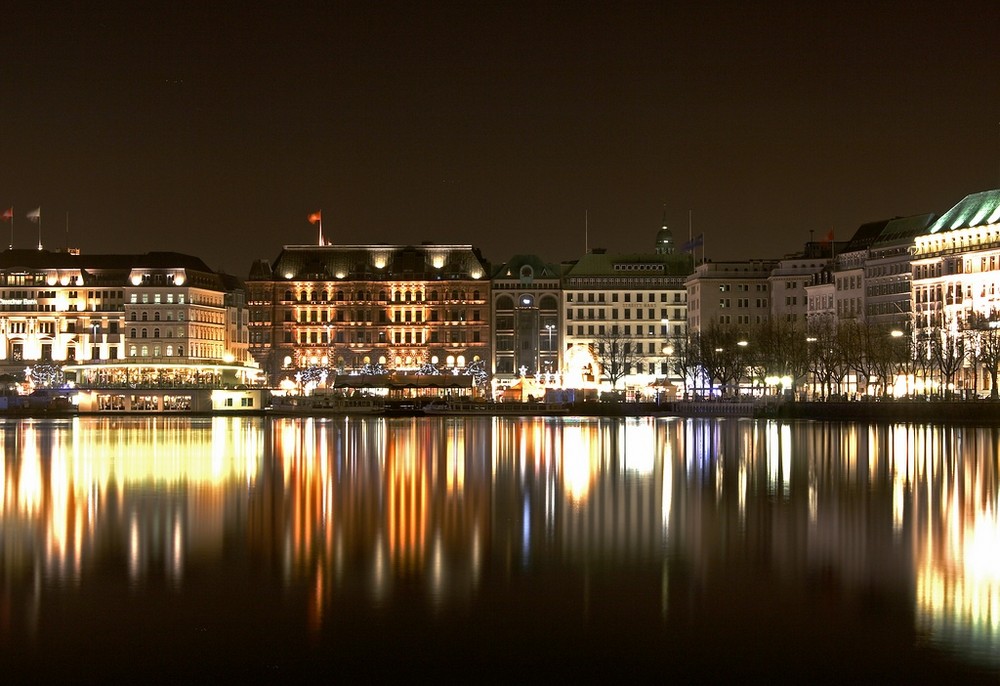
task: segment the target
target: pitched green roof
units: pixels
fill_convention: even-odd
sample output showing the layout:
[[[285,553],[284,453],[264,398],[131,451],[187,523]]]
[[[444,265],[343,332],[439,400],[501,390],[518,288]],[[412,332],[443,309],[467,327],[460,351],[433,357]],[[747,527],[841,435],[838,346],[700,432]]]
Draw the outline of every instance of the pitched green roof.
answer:
[[[583,256],[564,273],[565,277],[596,276],[686,276],[693,272],[693,260],[690,254],[658,254],[652,253],[630,254],[611,254],[595,251]]]
[[[968,195],[943,215],[931,226],[929,233],[936,233],[1000,223],[1000,189],[994,189]]]
[[[937,217],[933,214],[923,214],[898,218],[889,221],[872,246],[877,246],[900,242],[910,242],[917,236],[925,233]]]

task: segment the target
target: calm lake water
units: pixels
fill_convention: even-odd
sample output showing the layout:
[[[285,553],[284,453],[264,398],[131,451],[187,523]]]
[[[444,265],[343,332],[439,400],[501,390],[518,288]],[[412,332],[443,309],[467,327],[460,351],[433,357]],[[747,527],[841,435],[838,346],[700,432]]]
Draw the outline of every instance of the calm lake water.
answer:
[[[997,683],[1000,674],[1000,429],[938,426],[691,419],[354,418],[350,419],[155,418],[0,421],[0,672],[5,682],[201,681],[234,678],[274,681],[315,677],[356,681],[396,678],[509,682],[560,679],[726,681],[755,677],[799,682],[871,680]]]

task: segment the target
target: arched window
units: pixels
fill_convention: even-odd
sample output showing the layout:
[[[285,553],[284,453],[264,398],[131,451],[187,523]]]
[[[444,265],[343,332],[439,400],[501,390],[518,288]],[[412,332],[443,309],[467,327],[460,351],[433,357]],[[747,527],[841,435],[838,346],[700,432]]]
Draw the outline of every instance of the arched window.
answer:
[[[132,357],[136,357],[137,355],[137,349],[136,345],[131,345],[129,349],[129,356]]]
[[[310,294],[310,300],[312,301],[316,301],[316,291],[312,291]]]
[[[160,313],[161,312],[158,311],[154,312],[154,321],[160,321]]]
[[[435,290],[431,290],[429,299],[432,301],[437,301],[438,299],[438,292]]]
[[[141,331],[141,338],[145,339],[145,338],[149,337],[147,335],[147,329],[145,328],[144,327]]]
[[[144,357],[148,357],[148,346],[144,345],[141,348],[141,356]]]
[[[160,336],[160,332],[159,328],[154,328],[153,333],[153,337],[157,340]]]
[[[177,348],[177,355],[179,356],[183,356],[184,354],[184,347],[179,345]]]
[[[557,301],[555,297],[549,294],[542,296],[539,300],[539,309],[550,311],[557,311]]]
[[[480,291],[474,289],[473,294],[473,299],[475,300],[479,300],[480,298]]]
[[[382,301],[386,301],[387,297],[387,293],[384,290],[379,292],[379,300]]]
[[[137,315],[135,311],[132,311],[130,317],[131,321],[136,321],[137,319]]]
[[[165,351],[166,349],[166,356],[169,357],[173,356],[173,346],[171,345],[167,345]]]
[[[291,291],[290,290],[286,290],[284,294],[284,299],[285,301],[289,301],[293,300],[293,296]]]
[[[143,321],[147,321],[148,319],[148,313],[146,312],[142,312],[141,316],[141,320]]]
[[[137,331],[135,328],[131,328],[130,331],[130,338],[136,338],[136,335]]]

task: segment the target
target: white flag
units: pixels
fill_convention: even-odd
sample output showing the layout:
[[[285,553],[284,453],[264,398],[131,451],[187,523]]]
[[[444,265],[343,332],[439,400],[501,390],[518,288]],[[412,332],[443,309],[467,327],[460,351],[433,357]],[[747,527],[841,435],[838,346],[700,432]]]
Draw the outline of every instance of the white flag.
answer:
[[[33,222],[38,222],[40,219],[40,206],[34,210],[31,211],[26,214],[27,219]]]

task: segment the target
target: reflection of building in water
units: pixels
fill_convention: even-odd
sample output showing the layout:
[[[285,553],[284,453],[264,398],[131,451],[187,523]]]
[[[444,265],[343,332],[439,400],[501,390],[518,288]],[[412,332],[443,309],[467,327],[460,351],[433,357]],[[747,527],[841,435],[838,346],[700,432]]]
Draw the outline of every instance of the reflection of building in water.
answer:
[[[919,624],[930,631],[935,640],[968,654],[978,660],[1000,666],[1000,495],[1000,474],[998,470],[998,447],[1000,432],[997,428],[959,430],[937,427],[910,428],[904,430],[912,452],[900,456],[896,471],[910,483],[907,507],[911,509],[912,532],[916,577],[916,610]]]
[[[396,582],[409,577],[427,582],[433,603],[466,595],[480,574],[482,548],[489,543],[489,471],[484,459],[490,442],[489,423],[461,418],[329,421],[304,418],[275,421],[273,438],[275,465],[251,506],[251,534],[254,544],[282,556],[289,579],[309,579],[313,592],[311,607],[314,622],[320,621],[326,603],[347,584],[361,583],[375,599],[385,598]]]
[[[78,580],[85,568],[96,565],[99,558],[124,552],[131,582],[162,575],[178,583],[182,579],[185,559],[192,555],[220,555],[224,529],[238,520],[245,489],[254,481],[257,472],[259,420],[220,418],[198,423],[184,418],[80,419],[56,423],[19,422],[0,425],[4,455],[0,487],[0,551],[4,564],[1,574],[29,574],[40,570],[46,578]]]
[[[744,565],[750,575],[759,561],[745,559],[746,551],[766,551],[767,572],[806,584],[820,582],[840,594],[841,603],[862,603],[874,593],[887,598],[914,597],[917,627],[967,657],[1000,663],[1000,554],[998,429],[833,424],[694,420],[686,423],[682,463],[675,468],[670,547],[707,581],[715,565]]]
[[[664,475],[664,447],[660,434],[668,424],[650,419],[583,420],[558,424],[539,419],[531,421],[505,420],[499,423],[493,448],[495,502],[494,513],[494,550],[508,565],[528,566],[541,559],[558,558],[564,561],[660,563],[665,535],[664,484],[670,484],[670,477]]]

